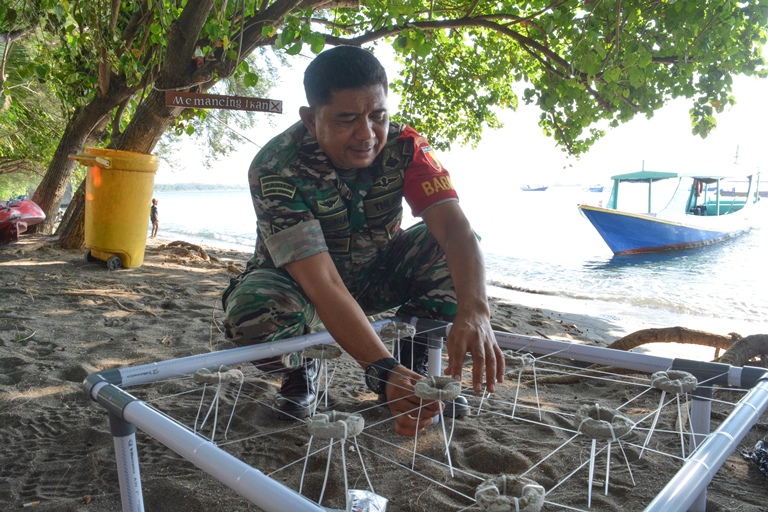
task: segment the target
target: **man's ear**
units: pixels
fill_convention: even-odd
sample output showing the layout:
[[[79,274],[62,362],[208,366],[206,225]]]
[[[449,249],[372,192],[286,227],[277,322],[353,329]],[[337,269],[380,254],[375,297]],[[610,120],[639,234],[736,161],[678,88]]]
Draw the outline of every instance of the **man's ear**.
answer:
[[[302,106],[299,110],[300,117],[304,125],[307,129],[312,137],[316,137],[315,124],[315,115],[314,110],[310,107]]]

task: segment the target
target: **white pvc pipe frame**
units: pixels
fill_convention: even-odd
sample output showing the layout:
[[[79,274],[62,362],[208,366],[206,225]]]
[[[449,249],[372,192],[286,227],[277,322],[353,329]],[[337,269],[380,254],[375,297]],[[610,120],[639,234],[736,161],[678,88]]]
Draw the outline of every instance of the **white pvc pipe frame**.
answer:
[[[83,385],[85,394],[108,410],[114,439],[123,512],[144,512],[135,433],[136,426],[226,485],[252,503],[269,512],[326,510],[219,448],[126,392],[121,387],[140,385],[192,373],[201,368],[242,363],[301,350],[315,344],[335,342],[326,331],[265,344],[243,347],[132,367],[101,371],[88,376]],[[706,501],[706,488],[723,463],[768,408],[768,372],[758,368],[743,368],[720,364],[683,360],[525,336],[494,331],[500,347],[598,364],[610,365],[649,373],[679,369],[689,371],[708,384],[752,389],[739,401],[734,409],[713,434],[709,435],[666,486],[646,508],[645,512],[690,511],[703,512]],[[450,332],[450,324],[414,319],[409,322],[434,329],[439,324],[440,335]],[[434,330],[430,354],[439,353],[439,343],[434,343]],[[377,332],[391,319],[372,323]],[[692,437],[700,437],[708,432],[695,432]],[[431,364],[431,373],[440,369]]]

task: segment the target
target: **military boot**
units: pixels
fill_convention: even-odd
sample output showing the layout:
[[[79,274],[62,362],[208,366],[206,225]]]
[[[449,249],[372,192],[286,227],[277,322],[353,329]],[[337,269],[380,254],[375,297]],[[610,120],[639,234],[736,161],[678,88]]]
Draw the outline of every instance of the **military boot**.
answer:
[[[412,341],[410,337],[401,339],[400,338],[395,356],[402,365],[423,376],[428,376],[428,341],[427,337],[417,336]]]
[[[285,374],[283,378],[282,385],[273,402],[273,408],[278,419],[285,420],[303,420],[310,415],[318,399],[318,386],[320,375],[320,360],[313,360],[307,359],[302,366]]]

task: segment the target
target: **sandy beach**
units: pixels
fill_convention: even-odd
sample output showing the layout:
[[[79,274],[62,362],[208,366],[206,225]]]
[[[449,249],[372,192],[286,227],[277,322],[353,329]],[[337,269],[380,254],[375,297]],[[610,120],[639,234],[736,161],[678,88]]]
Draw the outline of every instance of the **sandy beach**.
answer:
[[[86,262],[83,251],[66,251],[53,246],[54,237],[24,235],[18,243],[0,247],[0,436],[0,501],[4,510],[77,511],[120,511],[121,507],[113,444],[106,412],[82,393],[83,378],[94,372],[231,348],[221,332],[221,291],[244,266],[249,254],[209,247],[169,246],[167,240],[149,239],[142,268],[109,272],[103,264]],[[532,297],[491,287],[492,320],[496,330],[571,342],[605,346],[638,329],[679,325],[724,335],[751,325],[725,325],[714,320],[631,314],[542,296]],[[558,448],[569,436],[545,421],[527,428],[508,428],[509,418],[502,415],[477,416],[456,422],[450,451],[452,463],[476,475],[516,474]],[[146,510],[159,512],[227,510],[238,511],[259,510],[142,432],[137,433]],[[257,428],[278,432],[266,441],[260,437],[227,450],[296,489],[302,463],[282,468],[306,455],[307,438],[300,426],[274,420],[265,405],[279,388],[279,377],[242,367],[248,385],[232,419],[233,432]],[[369,469],[378,494],[391,498],[388,512],[481,510],[469,505],[476,483],[468,476],[451,478],[444,469],[431,475],[432,483],[374,462]],[[640,460],[637,448],[625,449],[635,474],[629,475],[620,451],[612,455],[609,495],[604,495],[605,454],[600,458],[591,510],[642,510],[681,464],[651,453]],[[726,462],[709,487],[707,512],[766,510],[768,478],[736,452]],[[397,437],[386,422],[388,413],[364,387],[358,366],[344,357],[336,365],[330,403],[342,410],[365,409],[368,421],[381,421],[376,437],[397,446],[410,446],[414,440]],[[536,386],[521,387],[520,404],[579,404],[604,398],[608,404],[620,404],[634,393],[632,381],[609,386],[599,381],[578,380],[567,384],[543,380]],[[557,501],[579,510],[586,509],[586,470],[557,487]],[[304,484],[305,494],[316,500],[321,492],[326,466],[325,455],[310,458]],[[334,459],[323,505],[337,510],[343,506],[343,473],[338,459]],[[419,452],[443,460],[442,429],[432,427],[419,438]],[[685,345],[647,348],[674,356],[676,351],[704,360],[713,359],[714,351]],[[179,414],[194,422],[199,394],[168,405],[168,414]],[[556,463],[534,471],[531,476],[549,490],[563,477]],[[507,396],[486,404],[490,412],[509,410],[518,373],[508,373]],[[741,448],[751,449],[757,440],[768,437],[768,419],[764,418],[746,437]],[[629,409],[636,418],[649,414],[659,397],[651,393]],[[145,391],[147,397],[185,392],[187,384],[168,383]],[[582,462],[590,456],[588,443],[580,443],[564,456]],[[659,421],[674,431],[676,412],[669,409]],[[355,488],[365,488],[365,479],[358,470],[349,472]],[[231,389],[222,396],[222,408],[233,407],[236,395]],[[728,410],[714,407],[715,418],[722,419]],[[459,494],[444,489],[448,484],[459,489]],[[739,395],[727,392],[727,399],[737,400]],[[562,510],[546,504],[543,510]]]

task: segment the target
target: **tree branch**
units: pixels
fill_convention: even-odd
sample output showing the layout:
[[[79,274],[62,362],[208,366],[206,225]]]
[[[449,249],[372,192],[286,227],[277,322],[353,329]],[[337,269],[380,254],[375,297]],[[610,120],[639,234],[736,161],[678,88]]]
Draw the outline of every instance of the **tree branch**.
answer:
[[[191,60],[199,35],[216,0],[197,0],[192,2],[188,2],[177,19],[172,22],[168,32],[167,49],[167,54],[164,62],[165,66],[164,75],[171,85],[177,85],[185,82],[190,72]]]
[[[7,59],[10,52],[11,44],[15,41],[24,37],[32,31],[32,28],[3,33],[0,33],[0,44],[5,43],[5,46],[0,64],[0,94],[2,94],[5,88],[6,75],[5,71]]]
[[[266,26],[280,26],[285,16],[298,6],[303,5],[310,6],[325,3],[321,0],[277,0],[272,4],[250,20],[242,35],[242,45],[241,56],[246,56],[253,52],[256,47],[268,45],[270,40],[274,41],[274,38],[268,38],[262,35],[262,28]]]
[[[573,78],[578,80],[590,94],[604,109],[611,111],[612,107],[594,88],[589,85],[589,77],[585,74],[572,72],[570,63],[542,44],[506,26],[480,16],[472,18],[462,18],[446,20],[439,20],[417,21],[404,26],[383,27],[363,35],[351,38],[342,38],[331,36],[326,36],[326,42],[333,45],[346,45],[360,46],[373,41],[398,34],[404,30],[415,28],[426,31],[455,28],[481,26],[508,37],[518,43],[522,49],[536,59],[547,69],[563,79]]]
[[[302,9],[313,7],[315,10],[320,9],[332,9],[341,8],[358,9],[360,6],[360,0],[303,0],[299,3],[298,7]]]
[[[7,43],[11,43],[15,41],[24,37],[33,31],[33,28],[24,29],[15,31],[0,33],[0,44]]]

